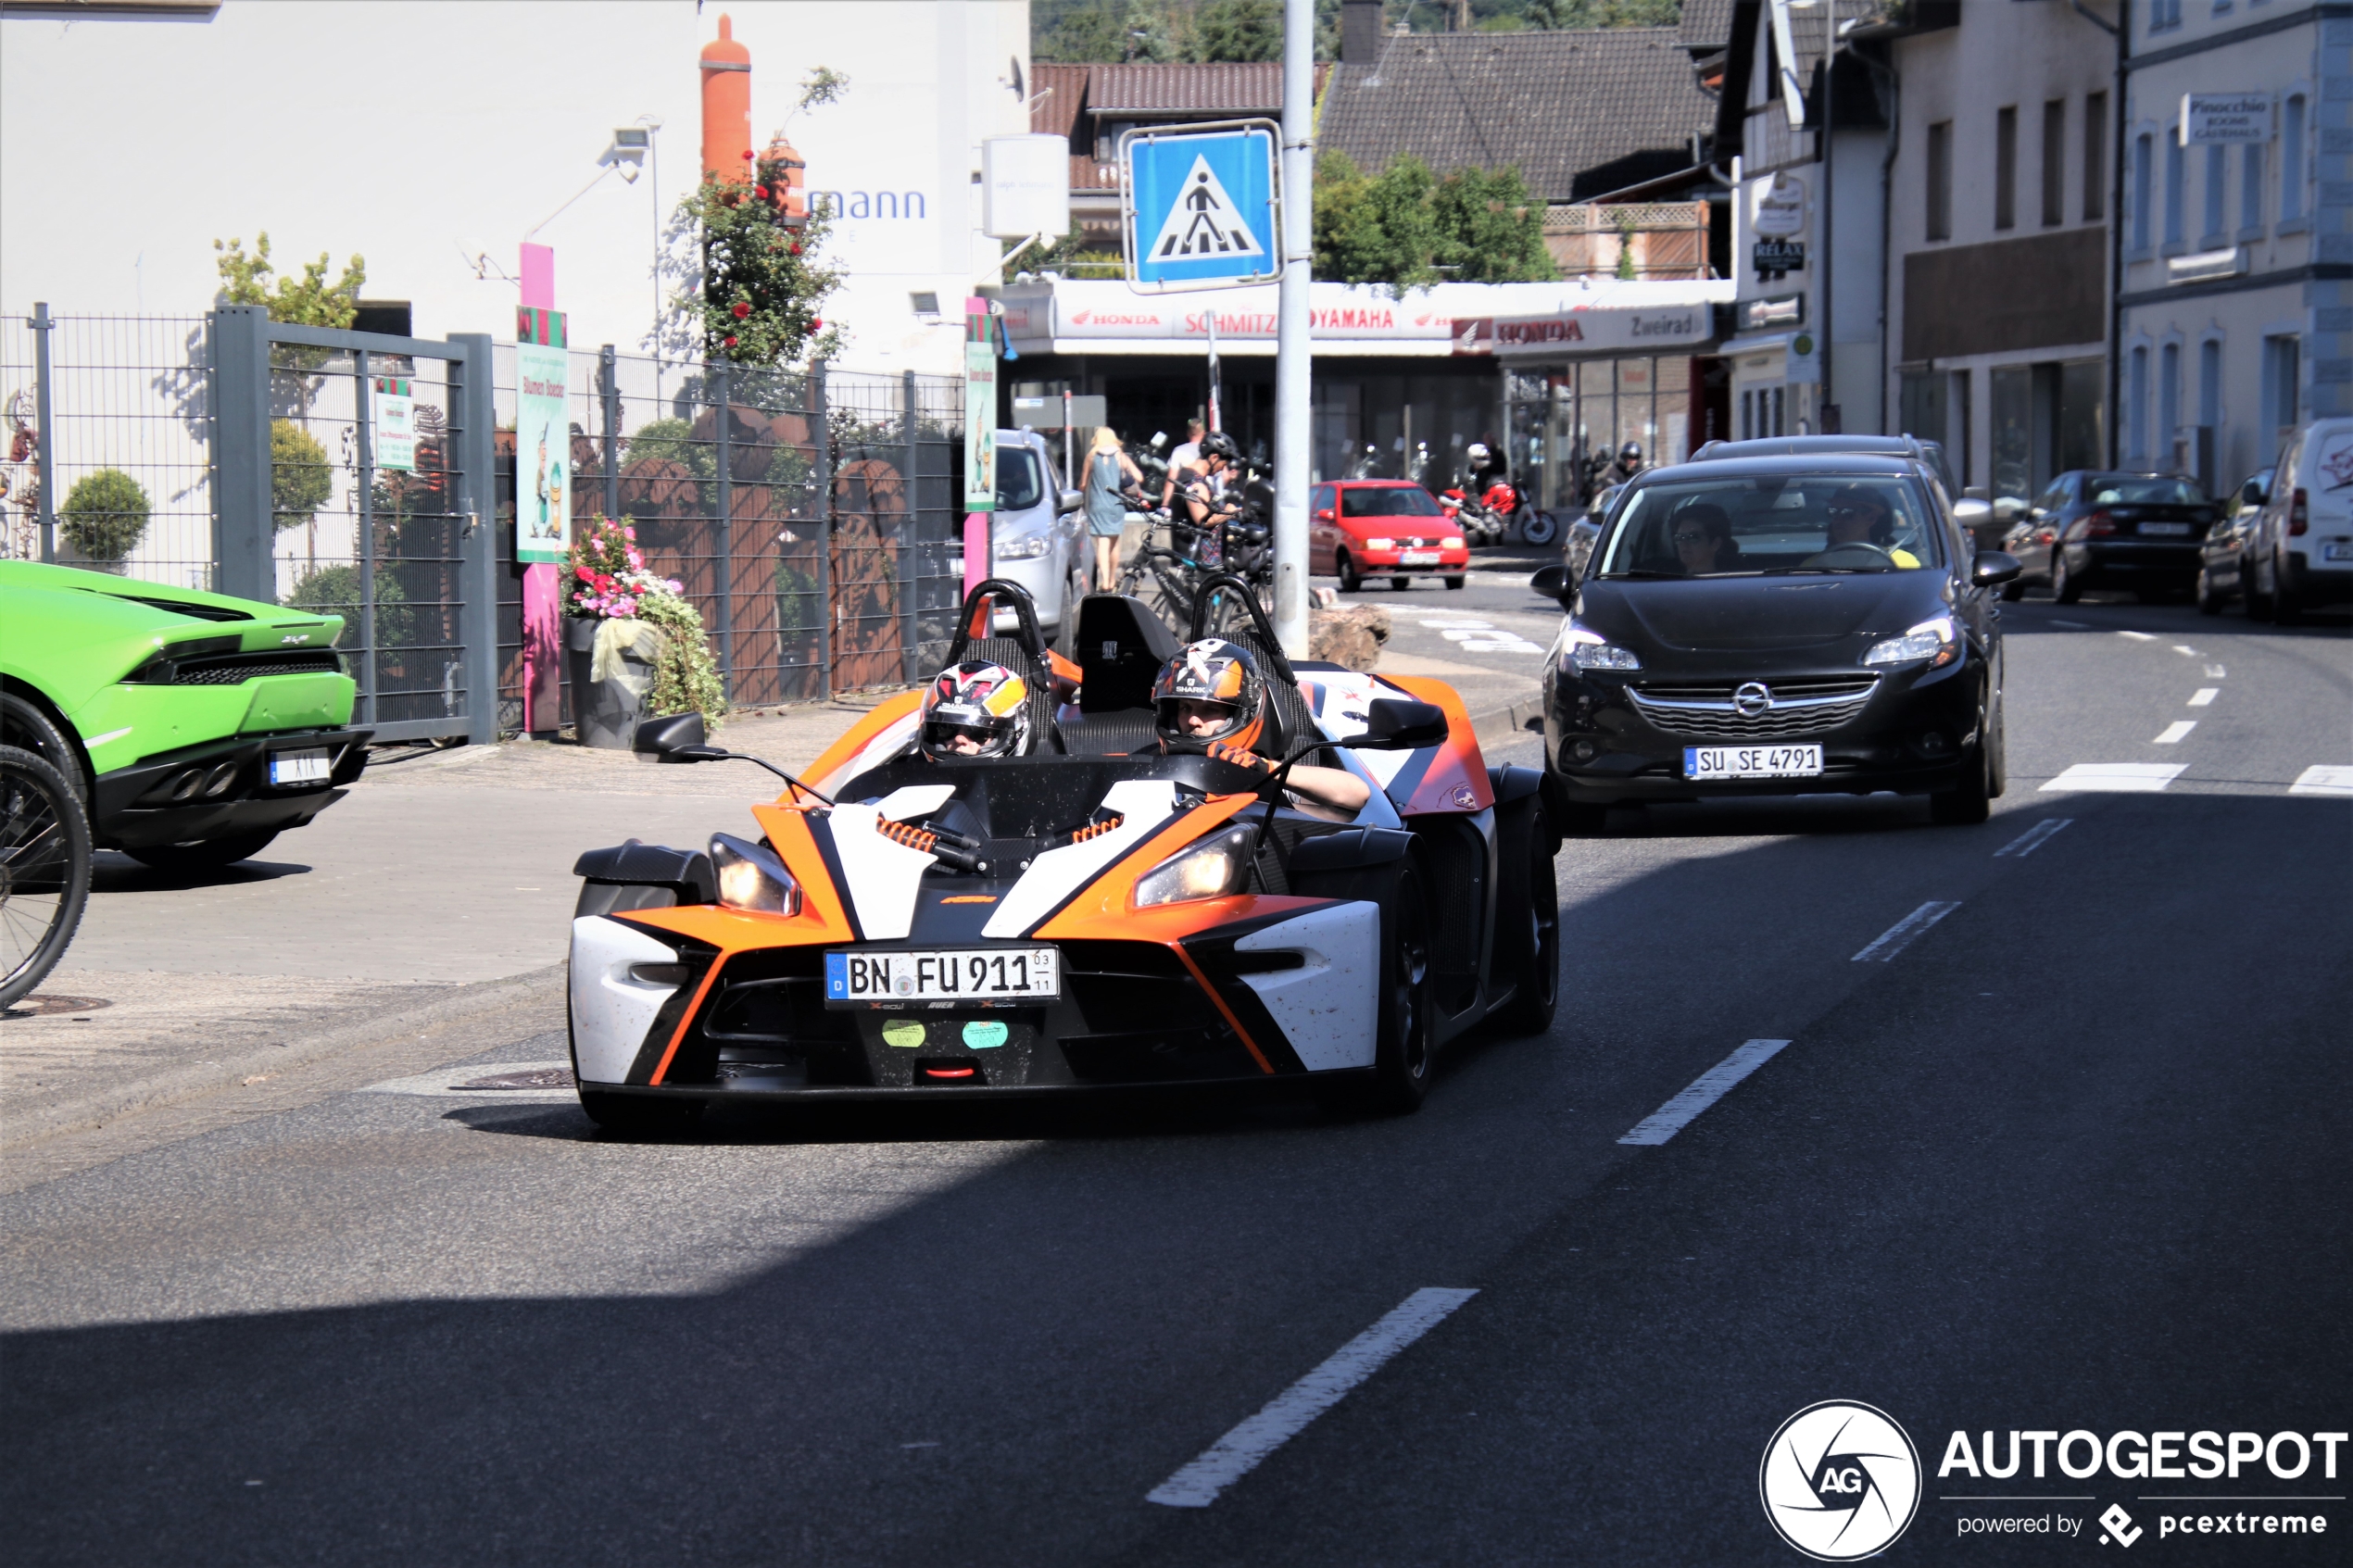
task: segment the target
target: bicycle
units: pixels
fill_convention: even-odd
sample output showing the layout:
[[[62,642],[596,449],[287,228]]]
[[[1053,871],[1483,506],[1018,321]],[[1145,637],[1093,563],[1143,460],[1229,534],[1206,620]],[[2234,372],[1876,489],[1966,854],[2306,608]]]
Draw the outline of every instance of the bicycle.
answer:
[[[35,754],[14,747],[0,747],[0,1010],[24,997],[52,971],[72,938],[86,904],[94,850],[87,818],[79,794],[51,764]]]

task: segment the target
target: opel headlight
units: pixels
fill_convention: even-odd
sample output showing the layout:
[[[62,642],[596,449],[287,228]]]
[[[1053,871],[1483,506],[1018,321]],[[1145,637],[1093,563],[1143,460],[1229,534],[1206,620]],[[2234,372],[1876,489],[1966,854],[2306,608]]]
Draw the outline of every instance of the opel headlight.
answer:
[[[1227,896],[1239,891],[1246,876],[1255,828],[1250,825],[1233,825],[1213,834],[1166,859],[1137,881],[1132,901],[1138,909]]]
[[[1565,627],[1562,638],[1561,666],[1564,672],[1581,671],[1590,670],[1639,671],[1642,667],[1639,657],[1632,651],[1608,643],[1602,635],[1572,619]]]
[[[1365,547],[1369,550],[1385,551],[1391,549],[1394,546],[1394,540],[1387,537],[1369,537],[1365,540]]]
[[[1029,533],[1000,538],[995,542],[994,558],[1000,562],[1037,559],[1050,553],[1051,542],[1048,535],[1041,533]]]
[[[1862,659],[1865,665],[1888,665],[1925,660],[1931,669],[1949,663],[1958,656],[1959,646],[1955,622],[1948,617],[1938,617],[1916,625],[1901,636],[1884,639],[1873,645]]]
[[[724,834],[712,835],[708,848],[716,874],[721,906],[747,911],[798,915],[801,905],[800,889],[779,858],[767,847]]]

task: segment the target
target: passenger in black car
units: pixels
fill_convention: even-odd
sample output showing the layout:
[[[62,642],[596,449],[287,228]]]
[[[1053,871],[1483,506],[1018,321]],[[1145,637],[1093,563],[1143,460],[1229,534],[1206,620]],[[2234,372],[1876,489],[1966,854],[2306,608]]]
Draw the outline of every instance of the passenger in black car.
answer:
[[[1692,576],[1741,571],[1739,545],[1731,538],[1731,521],[1726,510],[1712,503],[1702,501],[1685,505],[1672,519],[1671,540],[1682,567]]]

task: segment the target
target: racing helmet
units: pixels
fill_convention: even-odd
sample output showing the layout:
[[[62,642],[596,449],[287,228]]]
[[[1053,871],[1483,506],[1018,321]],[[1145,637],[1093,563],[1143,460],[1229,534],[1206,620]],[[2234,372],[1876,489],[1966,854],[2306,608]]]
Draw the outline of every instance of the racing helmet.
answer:
[[[1466,461],[1474,471],[1485,469],[1491,460],[1491,451],[1483,442],[1473,442],[1466,450]]]
[[[985,661],[967,661],[942,671],[928,686],[923,703],[920,748],[929,757],[1013,757],[1026,754],[1030,738],[1027,683],[1006,667]],[[977,743],[975,750],[958,749],[959,738]]]
[[[1189,747],[1214,741],[1242,750],[1252,749],[1265,731],[1265,682],[1255,657],[1243,646],[1223,638],[1206,638],[1181,648],[1161,670],[1152,690],[1155,730],[1164,747],[1173,743]],[[1180,721],[1180,702],[1217,703],[1229,710],[1224,724],[1207,733],[1189,733]]]

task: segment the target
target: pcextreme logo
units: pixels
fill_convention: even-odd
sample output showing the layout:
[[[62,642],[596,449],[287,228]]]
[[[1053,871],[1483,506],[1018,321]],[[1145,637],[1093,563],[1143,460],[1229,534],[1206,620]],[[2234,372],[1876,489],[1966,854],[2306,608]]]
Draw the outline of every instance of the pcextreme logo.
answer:
[[[1857,1401],[1828,1400],[1805,1408],[1785,1421],[1768,1444],[1759,1472],[1759,1492],[1769,1523],[1789,1545],[1806,1556],[1820,1562],[1849,1562],[1876,1554],[1901,1536],[1916,1513],[1921,1492],[1921,1463],[1907,1433],[1887,1413]]]

